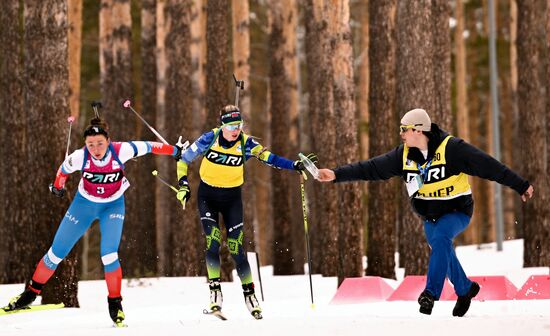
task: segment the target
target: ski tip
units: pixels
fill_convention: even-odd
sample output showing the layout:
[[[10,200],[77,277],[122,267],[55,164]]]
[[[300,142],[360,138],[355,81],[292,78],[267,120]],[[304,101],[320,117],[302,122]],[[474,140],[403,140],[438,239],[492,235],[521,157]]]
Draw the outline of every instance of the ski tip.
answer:
[[[48,310],[56,309],[60,309],[65,307],[66,306],[62,303],[58,303],[60,304],[50,304],[36,305],[28,306],[16,309],[14,309],[8,305],[9,306],[1,307],[0,310],[0,315],[4,315],[20,313],[25,312],[32,312]]]
[[[227,320],[227,319],[223,313],[222,313],[220,309],[213,309],[211,310],[203,309],[203,314],[208,315],[212,315],[220,319],[221,320]]]
[[[123,320],[118,320],[117,318],[117,321],[114,321],[114,325],[112,325],[116,328],[125,328],[129,326],[123,322],[125,321]]]
[[[115,323],[114,326],[114,328],[127,328],[128,326],[128,325],[122,322],[118,322],[120,323]]]

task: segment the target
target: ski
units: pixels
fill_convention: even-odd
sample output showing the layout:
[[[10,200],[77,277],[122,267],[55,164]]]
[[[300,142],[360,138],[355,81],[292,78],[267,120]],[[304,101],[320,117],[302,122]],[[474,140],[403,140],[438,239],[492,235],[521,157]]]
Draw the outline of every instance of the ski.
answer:
[[[5,315],[15,314],[18,313],[33,312],[46,310],[50,310],[64,308],[64,304],[62,303],[58,303],[60,304],[51,304],[35,305],[22,308],[13,310],[10,309],[8,305],[0,309],[0,316]]]
[[[211,310],[203,309],[203,314],[210,315],[212,315],[220,319],[221,320],[227,320],[226,316],[221,312],[222,311],[217,309],[215,310]]]

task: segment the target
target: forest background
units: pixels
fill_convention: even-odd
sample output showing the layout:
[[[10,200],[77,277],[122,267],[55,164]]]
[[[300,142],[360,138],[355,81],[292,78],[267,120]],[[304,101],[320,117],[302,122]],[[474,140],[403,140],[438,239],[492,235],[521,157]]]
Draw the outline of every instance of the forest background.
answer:
[[[131,98],[134,108],[172,144],[181,135],[191,142],[204,132],[218,125],[218,109],[235,101],[235,89],[232,74],[246,83],[239,102],[245,121],[245,130],[275,153],[296,160],[298,152],[317,152],[322,167],[333,167],[385,153],[399,144],[399,119],[407,110],[422,106],[441,127],[494,155],[498,146],[501,160],[530,181],[535,186],[535,197],[525,205],[508,187],[502,190],[504,239],[524,238],[524,266],[550,266],[549,166],[550,6],[550,0],[503,1],[291,0],[13,0],[0,2],[0,172],[0,283],[28,282],[38,260],[47,250],[75,191],[79,176],[70,176],[67,196],[60,200],[47,191],[65,154],[69,125],[66,118],[73,115],[70,152],[82,146],[82,132],[92,115],[91,100],[102,101],[101,115],[110,124],[113,141],[158,140],[121,102]],[[340,279],[368,274],[394,279],[396,262],[409,274],[425,274],[430,250],[424,240],[421,222],[412,212],[401,181],[338,184],[322,184],[308,180],[306,185],[312,272]],[[197,216],[195,195],[184,212],[171,191],[154,178],[151,170],[176,185],[175,164],[170,158],[149,156],[127,163],[126,173],[133,187],[126,193],[125,227],[119,253],[125,277],[205,276],[204,239]],[[262,265],[273,265],[274,275],[303,274],[307,258],[298,173],[274,170],[253,160],[246,165],[244,196],[246,248],[259,254]],[[99,253],[99,227],[94,224],[65,260],[43,292],[43,302],[63,301],[67,306],[77,306],[78,281],[103,277]],[[478,244],[495,241],[495,183],[471,178],[476,206],[472,223],[459,239],[459,244]],[[494,5],[498,75],[498,125],[491,121],[489,54],[489,8]],[[192,165],[189,178],[194,195],[199,181],[198,162]],[[225,250],[223,278],[229,281],[233,264]],[[501,134],[497,145],[492,141],[496,125]],[[368,266],[363,268],[363,256],[367,256]]]

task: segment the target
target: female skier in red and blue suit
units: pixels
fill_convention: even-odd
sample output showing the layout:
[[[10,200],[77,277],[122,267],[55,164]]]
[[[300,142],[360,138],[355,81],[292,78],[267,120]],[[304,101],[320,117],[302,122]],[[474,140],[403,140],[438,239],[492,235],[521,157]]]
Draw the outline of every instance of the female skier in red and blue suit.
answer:
[[[171,155],[179,159],[181,151],[178,147],[155,142],[145,141],[115,142],[110,141],[106,124],[100,118],[94,118],[84,132],[85,146],[66,157],[59,169],[54,182],[50,186],[50,192],[59,197],[63,197],[65,193],[64,185],[69,174],[79,170],[83,174],[78,186],[78,190],[57,231],[51,247],[39,262],[28,287],[22,294],[12,299],[6,308],[13,310],[24,308],[31,304],[55,271],[60,262],[66,257],[76,243],[88,229],[94,220],[99,220],[101,236],[100,250],[108,291],[109,314],[115,323],[121,323],[124,318],[121,302],[121,286],[122,272],[118,256],[118,249],[121,238],[125,214],[124,193],[130,185],[124,174],[124,163],[131,159],[150,153],[161,155]]]

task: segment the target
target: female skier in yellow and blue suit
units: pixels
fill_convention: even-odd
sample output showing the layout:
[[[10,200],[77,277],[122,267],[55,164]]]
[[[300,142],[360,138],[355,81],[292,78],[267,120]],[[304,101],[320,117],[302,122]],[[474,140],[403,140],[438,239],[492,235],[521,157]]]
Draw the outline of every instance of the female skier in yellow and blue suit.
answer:
[[[181,160],[177,164],[177,173],[179,181],[179,191],[176,197],[183,202],[189,199],[190,193],[187,177],[188,165],[201,154],[203,157],[200,168],[200,176],[201,180],[198,189],[198,208],[203,229],[206,236],[206,263],[209,281],[210,293],[210,309],[214,311],[221,310],[222,300],[220,281],[220,263],[219,250],[222,237],[218,221],[219,213],[223,216],[227,233],[229,250],[236,264],[237,272],[240,278],[247,307],[252,315],[257,318],[261,318],[261,309],[255,296],[252,275],[243,245],[243,212],[241,186],[244,182],[244,163],[253,156],[264,163],[277,168],[303,172],[304,167],[301,161],[292,161],[269,152],[252,137],[242,132],[243,123],[238,107],[231,105],[226,105],[220,112],[220,118],[221,126],[203,134],[182,154]],[[313,154],[309,154],[310,159],[316,160]]]

